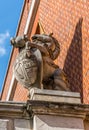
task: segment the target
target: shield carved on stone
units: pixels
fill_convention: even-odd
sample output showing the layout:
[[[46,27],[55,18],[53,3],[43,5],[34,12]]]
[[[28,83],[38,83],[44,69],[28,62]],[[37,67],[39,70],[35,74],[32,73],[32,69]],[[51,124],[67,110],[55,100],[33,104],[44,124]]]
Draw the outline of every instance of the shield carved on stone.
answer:
[[[37,59],[35,55],[31,54],[29,58],[27,55],[27,54],[26,50],[22,50],[17,57],[14,65],[14,74],[17,80],[27,88],[30,89],[28,88],[32,87],[33,84],[35,84],[37,79],[38,65]]]

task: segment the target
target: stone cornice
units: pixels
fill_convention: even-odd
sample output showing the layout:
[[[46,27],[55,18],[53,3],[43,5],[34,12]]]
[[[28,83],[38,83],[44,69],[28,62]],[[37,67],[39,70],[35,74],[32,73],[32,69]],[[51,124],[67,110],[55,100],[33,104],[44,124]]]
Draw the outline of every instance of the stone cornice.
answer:
[[[26,111],[26,103],[14,102],[0,102],[0,118],[29,118],[29,116],[27,112]]]
[[[56,115],[61,116],[68,116],[80,118],[87,119],[89,118],[89,105],[81,104],[64,103],[53,102],[43,101],[29,100],[27,103],[27,110],[31,116],[32,113],[33,115],[36,114],[41,115],[39,114],[43,115],[41,114],[46,115],[53,115],[58,116]]]
[[[21,102],[22,103],[18,102],[0,102],[0,116],[1,120],[3,118],[7,119],[5,118],[12,118],[29,119],[35,115],[46,115],[63,116],[72,117],[81,118],[88,120],[89,120],[89,105],[81,104],[66,103],[58,102],[60,103],[56,102],[42,101],[32,100],[28,100],[26,104],[26,101],[25,103]]]

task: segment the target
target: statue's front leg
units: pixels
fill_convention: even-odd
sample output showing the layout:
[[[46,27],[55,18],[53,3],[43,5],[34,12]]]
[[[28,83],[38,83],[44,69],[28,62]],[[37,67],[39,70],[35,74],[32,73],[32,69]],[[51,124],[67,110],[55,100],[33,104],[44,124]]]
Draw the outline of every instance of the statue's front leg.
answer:
[[[63,69],[62,71],[59,67],[59,69],[56,69],[53,75],[54,79],[54,85],[53,89],[58,90],[66,91],[70,91],[69,84],[66,76],[64,72],[63,73]]]

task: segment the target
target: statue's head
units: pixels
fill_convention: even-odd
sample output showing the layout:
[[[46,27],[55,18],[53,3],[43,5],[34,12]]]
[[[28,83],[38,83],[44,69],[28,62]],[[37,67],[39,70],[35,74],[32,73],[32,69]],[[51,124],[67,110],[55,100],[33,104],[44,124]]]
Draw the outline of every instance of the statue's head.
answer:
[[[52,36],[53,34],[52,33],[48,35],[46,34],[36,34],[32,36],[32,40],[35,44],[40,46],[44,48],[40,49],[41,53],[43,49],[45,49],[45,53],[43,54],[47,55],[45,54],[49,55],[52,60],[55,60],[58,56],[60,52],[60,46],[58,41]]]
[[[19,36],[11,38],[10,42],[12,43],[10,44],[17,48],[20,48],[25,46],[25,44],[28,40],[28,39],[27,35],[22,35],[24,36]]]
[[[36,34],[32,36],[32,41],[35,41],[33,42],[37,41],[41,41],[42,43],[51,42],[52,42],[52,38],[51,35],[43,34]]]
[[[55,45],[53,39],[51,35],[43,34],[36,34],[32,36],[32,41],[37,44],[41,46],[42,46],[47,49],[46,47],[47,47],[52,50],[56,49],[55,48]]]

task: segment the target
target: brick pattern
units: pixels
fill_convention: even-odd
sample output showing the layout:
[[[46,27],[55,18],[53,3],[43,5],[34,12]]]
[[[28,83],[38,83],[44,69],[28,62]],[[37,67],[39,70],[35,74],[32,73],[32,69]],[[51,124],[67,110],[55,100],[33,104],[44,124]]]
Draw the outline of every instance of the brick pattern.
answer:
[[[13,97],[13,101],[22,101],[22,102],[27,100],[28,98],[28,90],[24,88],[21,84],[17,83],[17,87],[16,87],[14,96]]]
[[[18,35],[23,35],[26,23],[26,22],[28,15],[31,3],[32,0],[24,0],[26,1],[25,4],[23,13],[22,17],[18,31]]]
[[[56,0],[51,0],[51,2],[47,0],[41,0],[39,15],[40,15],[40,20],[45,31],[48,35],[51,32],[53,32],[55,37],[57,38],[60,44],[61,50],[59,57],[57,60],[58,64],[59,64],[60,68],[64,69],[65,73],[67,74],[70,85],[71,90],[81,92],[81,95],[83,95],[83,102],[85,103],[89,103],[89,70],[88,72],[89,66],[89,62],[88,64],[89,58],[89,53],[88,55],[89,47],[89,29],[88,31],[89,25],[89,13],[88,15],[89,9],[89,2],[85,0],[62,0],[54,1]],[[87,75],[86,73],[87,71]],[[83,90],[83,94],[82,92]]]

